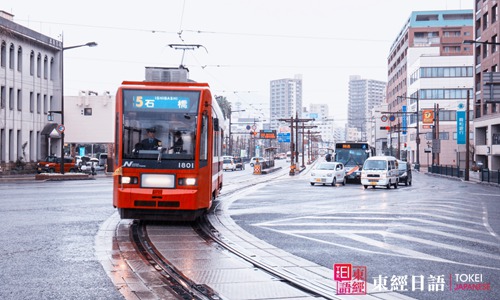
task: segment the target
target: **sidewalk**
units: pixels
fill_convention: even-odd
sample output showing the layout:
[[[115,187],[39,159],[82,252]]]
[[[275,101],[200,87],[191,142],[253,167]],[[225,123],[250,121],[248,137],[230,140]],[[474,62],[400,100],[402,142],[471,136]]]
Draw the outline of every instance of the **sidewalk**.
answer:
[[[442,177],[451,179],[464,182],[469,182],[479,184],[484,184],[486,185],[500,187],[500,184],[493,182],[481,181],[481,173],[477,172],[470,172],[469,175],[469,181],[465,181],[463,177],[459,177],[430,172],[429,173],[427,169],[422,169],[419,171],[413,171],[418,172],[431,176]]]

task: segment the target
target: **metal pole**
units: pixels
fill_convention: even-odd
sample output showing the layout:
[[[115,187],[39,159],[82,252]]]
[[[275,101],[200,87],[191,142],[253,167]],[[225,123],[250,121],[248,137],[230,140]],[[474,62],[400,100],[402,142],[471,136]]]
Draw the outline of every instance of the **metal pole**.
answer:
[[[62,37],[61,44],[60,66],[61,84],[61,125],[64,125],[64,69],[63,65],[64,63],[64,59],[63,55],[65,50],[88,46],[89,47],[94,47],[98,44],[94,42],[89,42],[85,44],[72,46],[68,47],[64,47],[64,41]],[[60,173],[64,175],[64,138],[65,134],[63,129],[60,134],[61,134],[61,152]]]
[[[305,122],[302,122],[302,166],[300,167],[304,168],[305,166],[304,160],[305,158],[305,127]]]
[[[469,140],[470,136],[469,129],[470,113],[469,109],[470,101],[470,93],[469,89],[467,89],[466,108],[466,141],[465,145],[466,147],[465,156],[466,154],[465,161],[465,166],[464,179],[465,181],[469,181],[469,176],[470,160],[469,155],[470,157],[470,151],[469,146],[470,148],[470,142]]]
[[[229,134],[229,151],[228,155],[232,155],[232,144],[231,127],[231,110],[229,110],[228,119],[229,117],[229,130],[228,128]]]
[[[298,132],[299,126],[298,122],[299,124],[298,112],[296,112],[296,136],[295,151],[296,149],[294,156],[295,154],[295,161],[298,166],[299,163],[299,149],[298,145],[299,137]]]
[[[416,99],[417,103],[416,108],[417,112],[416,129],[416,160],[415,169],[418,170],[420,169],[420,142],[419,123],[420,116],[419,107],[419,101],[418,90]]]
[[[64,51],[63,42],[62,40],[62,45],[60,59],[60,63],[61,85],[61,125],[64,125],[64,73],[63,75],[64,69],[63,65],[64,61],[63,55]],[[61,150],[60,154],[61,158],[60,167],[60,173],[63,174],[65,173],[64,170],[64,130],[60,132],[61,138]]]
[[[293,165],[294,165],[295,158],[295,154],[294,137],[294,124],[293,126],[294,119],[292,114],[290,121],[291,120],[290,125],[291,123],[291,142],[290,147],[291,153],[291,157],[290,162],[291,160],[290,171],[290,175],[294,175]]]

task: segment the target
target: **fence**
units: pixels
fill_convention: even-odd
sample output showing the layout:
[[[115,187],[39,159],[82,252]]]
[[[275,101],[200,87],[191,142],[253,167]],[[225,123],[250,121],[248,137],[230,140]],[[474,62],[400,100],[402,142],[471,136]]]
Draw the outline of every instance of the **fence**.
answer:
[[[476,172],[469,172],[469,180],[474,179],[483,182],[493,183],[500,184],[500,170],[495,170],[483,169]],[[455,166],[448,166],[434,165],[428,167],[428,172],[431,173],[447,176],[460,178],[464,178],[465,170]]]

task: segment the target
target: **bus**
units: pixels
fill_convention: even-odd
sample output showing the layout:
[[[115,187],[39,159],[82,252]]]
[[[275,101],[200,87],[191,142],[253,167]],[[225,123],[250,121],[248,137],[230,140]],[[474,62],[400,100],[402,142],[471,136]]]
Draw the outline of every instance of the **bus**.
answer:
[[[344,142],[340,143],[335,143],[335,161],[342,162],[346,169],[346,176],[348,181],[361,183],[361,173],[362,167],[366,159],[374,155],[374,148],[365,142]]]
[[[213,201],[219,194],[223,184],[222,148],[224,129],[224,116],[207,83],[147,81],[124,81],[118,89],[116,97],[115,142],[113,204],[122,219],[133,219],[157,221],[193,221],[208,211]]]

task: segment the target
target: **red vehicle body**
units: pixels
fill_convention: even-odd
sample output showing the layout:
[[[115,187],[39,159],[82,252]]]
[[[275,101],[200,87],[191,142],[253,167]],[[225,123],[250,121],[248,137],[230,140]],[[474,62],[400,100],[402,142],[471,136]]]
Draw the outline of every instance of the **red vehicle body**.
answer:
[[[52,156],[47,156],[44,160],[37,162],[37,173],[60,173],[61,169],[60,161],[60,157]],[[79,169],[75,162],[75,159],[71,157],[64,157],[64,173],[74,172],[78,172]]]
[[[148,220],[193,220],[208,211],[222,187],[222,155],[223,131],[224,117],[207,84],[190,82],[123,82],[116,93],[116,115],[115,144],[113,205],[118,208],[121,218]],[[143,145],[146,133],[155,132],[156,145],[153,150]],[[179,147],[178,140],[179,136],[183,140]]]

